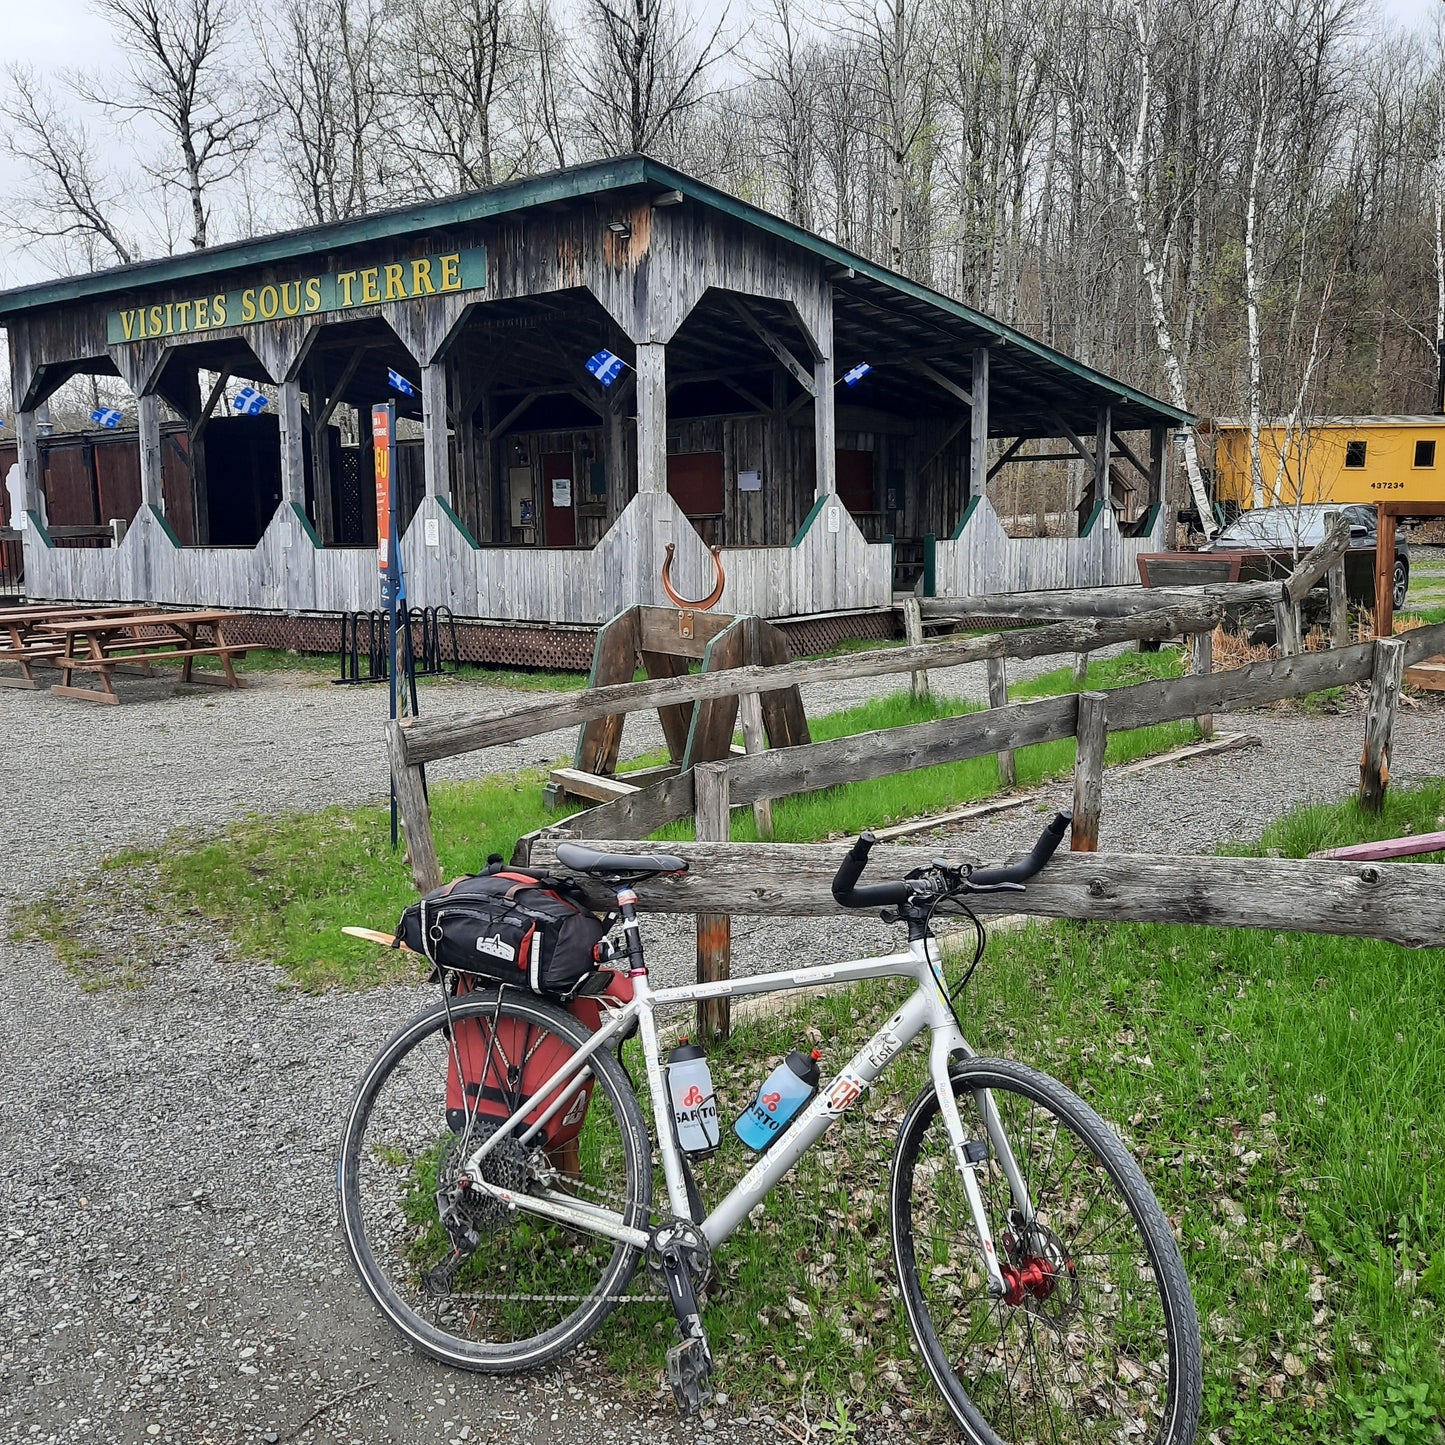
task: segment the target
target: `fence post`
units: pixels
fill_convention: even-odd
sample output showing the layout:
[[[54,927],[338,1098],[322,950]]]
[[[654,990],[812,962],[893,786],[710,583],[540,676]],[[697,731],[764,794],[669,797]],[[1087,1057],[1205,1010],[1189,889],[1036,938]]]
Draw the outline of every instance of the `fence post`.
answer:
[[[1348,603],[1347,599],[1344,560],[1342,556],[1328,569],[1327,578],[1329,605],[1329,626],[1332,648],[1338,649],[1349,645]],[[1326,533],[1330,532],[1342,514],[1331,510],[1325,514]]]
[[[1277,639],[1281,657],[1295,656],[1300,650],[1299,627],[1299,613],[1297,605],[1288,598],[1283,596],[1273,606]]]
[[[986,663],[990,708],[1006,707],[1008,702],[1006,662],[1003,656],[987,658]],[[997,759],[1000,781],[1003,786],[1013,789],[1017,784],[1015,757],[1012,749],[999,750]]]
[[[420,893],[425,894],[441,886],[443,880],[432,833],[431,818],[420,765],[410,764],[406,758],[404,737],[400,725],[393,720],[387,727],[387,745],[398,812],[405,833],[407,857],[411,865],[415,885]]]
[[[1079,652],[1074,654],[1072,664],[1072,681],[1075,686],[1082,688],[1087,681],[1088,657],[1087,652]]]
[[[764,751],[766,747],[766,737],[762,717],[760,699],[758,693],[744,693],[739,695],[739,710],[746,754],[751,755]],[[760,841],[772,841],[774,836],[771,799],[759,798],[754,802],[753,809]]]
[[[903,606],[903,615],[906,643],[909,648],[921,647],[924,641],[920,603],[916,596],[910,596],[905,599]],[[911,686],[912,696],[916,698],[927,698],[930,694],[930,685],[926,669],[918,669],[911,673]]]
[[[1206,676],[1212,672],[1212,631],[1202,631],[1193,634],[1191,638],[1191,674]],[[1214,737],[1214,719],[1212,714],[1201,714],[1196,717],[1196,724],[1202,736],[1206,739]]]
[[[693,769],[696,828],[698,842],[730,842],[730,786],[726,763],[700,763]],[[697,982],[726,980],[730,974],[730,914],[697,914]],[[725,998],[700,1000],[697,1005],[697,1034],[699,1042],[726,1039],[730,1031],[730,1001]]]
[[[1359,802],[1363,809],[1377,813],[1382,810],[1388,782],[1392,731],[1397,711],[1404,666],[1405,643],[1399,639],[1383,638],[1375,641],[1371,687],[1367,708],[1364,752],[1362,756]]]
[[[1101,692],[1080,692],[1078,699],[1078,714],[1076,728],[1077,747],[1074,786],[1071,849],[1076,852],[1096,852],[1102,803],[1104,763],[1107,738],[1107,695]]]

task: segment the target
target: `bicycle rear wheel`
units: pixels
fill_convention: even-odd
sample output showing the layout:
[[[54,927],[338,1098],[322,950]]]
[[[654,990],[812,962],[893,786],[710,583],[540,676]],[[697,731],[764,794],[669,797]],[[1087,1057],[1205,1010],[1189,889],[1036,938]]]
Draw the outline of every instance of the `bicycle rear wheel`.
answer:
[[[582,1343],[625,1295],[641,1254],[635,1247],[504,1205],[479,1191],[453,1192],[464,1159],[590,1035],[584,1026],[564,1010],[517,990],[472,995],[450,1002],[450,1019],[441,1004],[414,1018],[390,1039],[362,1077],[346,1120],[338,1168],[341,1220],[348,1250],[366,1288],[385,1316],[422,1352],[451,1365],[487,1372],[508,1372],[542,1365]],[[640,1107],[619,1063],[605,1048],[590,1060],[593,1080],[579,1132],[571,1103],[528,1146],[504,1139],[483,1163],[483,1178],[519,1194],[542,1190],[614,1211],[630,1226],[646,1228],[652,1192],[648,1143]]]
[[[1010,1299],[990,1297],[980,1242],[933,1087],[919,1096],[902,1125],[895,1153],[890,1200],[894,1251],[909,1325],[926,1366],[967,1438],[981,1445],[1028,1441],[1059,1445],[1125,1440],[1187,1445],[1195,1437],[1202,1385],[1199,1328],[1185,1274],[1169,1225],[1134,1160],[1093,1110],[1049,1076],[1008,1060],[970,1059],[955,1069],[952,1083],[967,1140],[989,1141],[982,1112],[991,1100],[1036,1212],[1032,1226],[1021,1218],[993,1144],[975,1170]]]

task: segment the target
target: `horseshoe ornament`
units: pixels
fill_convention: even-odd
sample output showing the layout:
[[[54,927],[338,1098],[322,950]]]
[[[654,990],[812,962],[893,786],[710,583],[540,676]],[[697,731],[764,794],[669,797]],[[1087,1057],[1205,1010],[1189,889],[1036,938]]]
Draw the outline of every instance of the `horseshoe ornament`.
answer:
[[[713,607],[720,599],[724,589],[726,578],[720,559],[720,546],[711,546],[710,551],[716,576],[716,583],[711,592],[704,598],[694,601],[687,600],[676,591],[671,582],[671,569],[675,551],[675,544],[667,543],[665,550],[665,558],[661,575],[661,584],[668,598],[680,609],[696,611],[705,611]]]

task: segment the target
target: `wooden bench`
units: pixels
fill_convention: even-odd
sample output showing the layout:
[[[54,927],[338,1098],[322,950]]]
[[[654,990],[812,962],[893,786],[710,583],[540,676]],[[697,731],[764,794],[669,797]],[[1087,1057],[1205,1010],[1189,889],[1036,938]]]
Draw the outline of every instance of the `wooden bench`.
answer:
[[[223,630],[228,614],[220,611],[160,612],[142,610],[126,616],[63,620],[41,625],[41,630],[54,636],[64,644],[52,661],[63,673],[63,681],[50,689],[55,695],[113,704],[121,702],[113,684],[112,673],[128,664],[148,668],[153,662],[182,661],[181,681],[240,687],[231,659],[245,656],[246,646],[227,643]],[[196,657],[218,657],[224,674],[215,678],[192,672]],[[99,677],[100,687],[78,687],[73,680],[75,672],[93,672]]]
[[[36,689],[41,685],[32,671],[36,663],[54,665],[65,649],[63,639],[47,629],[47,624],[53,623],[135,615],[148,610],[135,607],[85,607],[57,606],[28,606],[0,610],[0,660],[18,663],[20,675],[0,674],[0,685],[19,688]]]

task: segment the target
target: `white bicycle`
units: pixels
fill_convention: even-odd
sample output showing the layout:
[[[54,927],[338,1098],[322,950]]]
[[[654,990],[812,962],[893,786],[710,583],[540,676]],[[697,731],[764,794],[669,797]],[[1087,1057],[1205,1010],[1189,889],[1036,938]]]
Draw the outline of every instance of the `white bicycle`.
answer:
[[[866,832],[851,849],[832,886],[844,907],[890,907],[908,927],[908,948],[887,956],[684,987],[651,988],[636,917],[634,883],[687,868],[670,855],[607,855],[570,843],[557,850],[563,865],[613,887],[633,996],[590,1029],[561,1006],[514,987],[447,998],[408,1022],[388,1041],[360,1081],[346,1121],[337,1175],[344,1235],[365,1287],[387,1318],[423,1353],[460,1368],[505,1373],[539,1366],[578,1346],[624,1301],[641,1262],[672,1301],[680,1330],[667,1369],[680,1408],[694,1413],[709,1396],[712,1361],[698,1301],[715,1253],[768,1193],[917,1036],[927,1033],[931,1081],[909,1109],[898,1134],[889,1193],[892,1245],[904,1309],[918,1351],[964,1435],[972,1441],[1141,1441],[1185,1445],[1195,1437],[1201,1394],[1201,1349],[1197,1316],[1171,1229],[1136,1163],[1095,1111],[1052,1078],[1015,1061],[977,1057],[965,1040],[929,921],[941,910],[965,911],[969,891],[1020,889],[1052,856],[1070,821],[1061,813],[1022,862],[985,871],[941,863],[907,880],[858,887],[873,839]],[[676,1137],[654,1012],[660,1007],[893,976],[915,979],[917,988],[708,1213]],[[488,1042],[482,1088],[461,1089],[454,1038],[477,1019]],[[653,1135],[619,1054],[636,1027],[644,1063]],[[557,1065],[524,1097],[519,1085],[540,1050]],[[654,1201],[654,1155],[661,1165],[666,1198]],[[585,1104],[579,1133],[562,1138]]]

